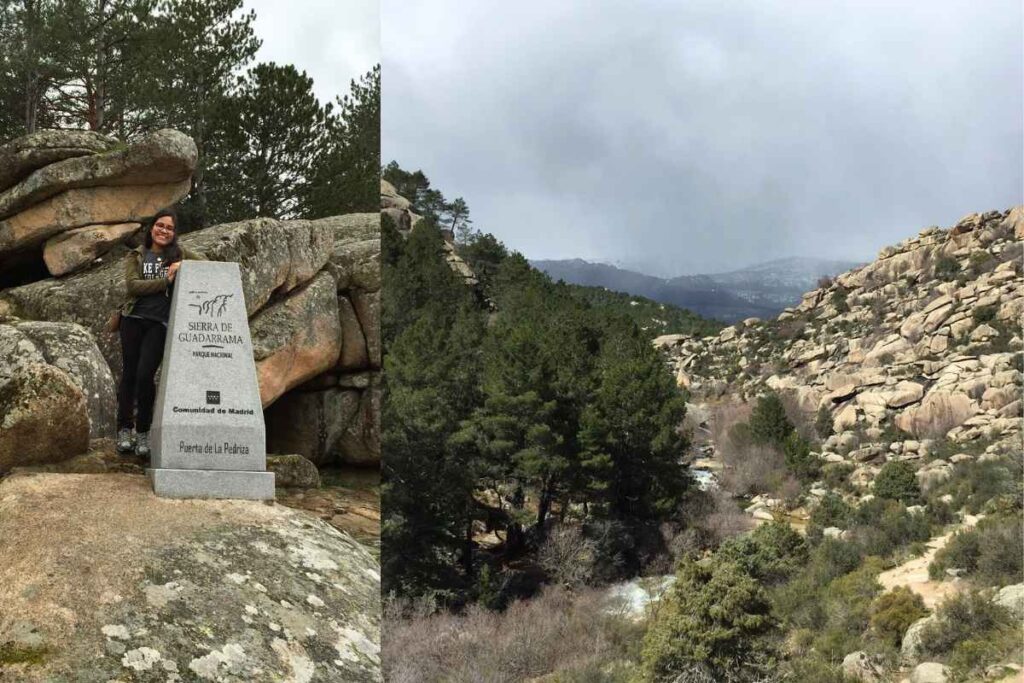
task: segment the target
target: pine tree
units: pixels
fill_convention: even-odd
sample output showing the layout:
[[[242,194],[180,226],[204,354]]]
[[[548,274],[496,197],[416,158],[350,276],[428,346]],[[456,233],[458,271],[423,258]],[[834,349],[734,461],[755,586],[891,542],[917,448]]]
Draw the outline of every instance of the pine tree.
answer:
[[[378,64],[358,81],[352,81],[350,93],[336,100],[337,113],[329,105],[324,138],[316,157],[311,163],[311,176],[306,192],[304,215],[311,218],[357,212],[376,212],[379,208],[380,150],[380,67]]]
[[[281,219],[296,218],[305,212],[304,202],[309,182],[309,171],[323,137],[326,113],[313,94],[313,81],[304,72],[300,73],[291,65],[280,66],[272,63],[260,63],[238,80],[237,93],[226,99],[213,123],[209,147],[212,154],[207,166],[206,184],[211,207],[208,218],[213,222],[225,222],[258,216]]]

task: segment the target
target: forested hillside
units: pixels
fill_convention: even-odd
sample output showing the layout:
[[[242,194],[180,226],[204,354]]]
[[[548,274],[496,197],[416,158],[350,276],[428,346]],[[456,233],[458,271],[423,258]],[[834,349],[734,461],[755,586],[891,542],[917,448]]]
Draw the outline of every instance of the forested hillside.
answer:
[[[559,568],[543,561],[542,553],[553,533],[569,529],[599,557],[588,570],[604,581],[634,575],[665,552],[658,525],[674,518],[693,481],[678,463],[688,441],[681,431],[685,401],[639,322],[662,314],[661,325],[679,325],[698,333],[718,326],[682,311],[665,311],[659,305],[552,281],[490,235],[466,227],[468,212],[464,202],[455,211],[422,175],[419,190],[406,182],[404,191],[429,201],[409,208],[423,212],[411,230],[403,231],[385,214],[383,233],[383,321],[386,377],[383,422],[385,459],[384,592],[407,598],[429,595],[438,609],[476,602],[497,608],[532,594],[544,583],[559,579]],[[477,285],[469,285],[445,262],[445,236],[438,225],[460,235],[454,249],[476,275]],[[401,185],[412,176],[391,165],[384,173]]]

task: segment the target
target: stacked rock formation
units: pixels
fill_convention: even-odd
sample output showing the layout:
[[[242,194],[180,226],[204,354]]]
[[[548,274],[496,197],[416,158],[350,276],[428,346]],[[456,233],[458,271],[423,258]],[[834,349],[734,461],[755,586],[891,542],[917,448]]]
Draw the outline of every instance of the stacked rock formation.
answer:
[[[177,131],[163,130],[129,146],[89,133],[50,131],[16,140],[0,149],[9,188],[0,194],[0,274],[16,273],[0,283],[0,429],[0,472],[14,465],[56,461],[82,453],[89,439],[113,434],[116,382],[121,372],[118,336],[105,330],[108,317],[124,301],[123,261],[129,247],[123,242],[134,234],[144,219],[187,194],[196,160],[194,142]],[[240,263],[263,405],[266,412],[269,452],[302,454],[317,463],[379,464],[378,379],[380,364],[379,317],[379,213],[283,221],[261,218],[211,227],[182,236],[181,243],[211,259]],[[50,393],[43,388],[58,381],[75,388],[59,408],[40,398]],[[29,454],[18,446],[24,434],[35,434],[36,449]],[[74,446],[63,434],[73,422]],[[5,448],[24,454],[5,461]],[[82,399],[72,407],[72,394]]]
[[[829,462],[852,461],[857,467],[850,479],[861,486],[869,485],[880,464],[891,458],[918,461],[939,443],[1019,446],[1022,424],[1022,314],[1024,310],[1024,206],[967,216],[950,229],[928,228],[913,238],[882,250],[876,261],[843,274],[805,295],[802,302],[768,323],[753,318],[706,339],[667,334],[654,342],[666,351],[680,386],[687,387],[698,402],[716,400],[727,395],[750,399],[771,388],[789,396],[812,418],[831,420],[834,433],[824,441],[822,456]],[[944,461],[932,459],[918,474],[923,484],[943,476]]]

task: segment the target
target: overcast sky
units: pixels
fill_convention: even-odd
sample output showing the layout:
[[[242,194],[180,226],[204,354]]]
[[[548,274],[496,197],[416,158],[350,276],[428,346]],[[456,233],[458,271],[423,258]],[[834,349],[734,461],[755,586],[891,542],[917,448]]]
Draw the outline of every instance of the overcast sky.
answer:
[[[383,97],[383,159],[423,170],[448,197],[464,196],[477,225],[532,258],[581,258],[610,261],[665,275],[719,271],[790,255],[870,261],[878,250],[931,225],[949,226],[968,212],[1005,208],[1022,202],[1022,80],[1022,13],[1020,0],[899,2],[619,2],[587,0],[464,3],[453,0],[382,1]]]
[[[272,62],[294,65],[313,79],[315,94],[322,104],[333,101],[337,96],[348,94],[351,80],[357,80],[380,61],[380,0],[301,0],[295,4],[272,0],[244,0],[244,8],[256,10],[255,33],[263,42],[254,62]]]

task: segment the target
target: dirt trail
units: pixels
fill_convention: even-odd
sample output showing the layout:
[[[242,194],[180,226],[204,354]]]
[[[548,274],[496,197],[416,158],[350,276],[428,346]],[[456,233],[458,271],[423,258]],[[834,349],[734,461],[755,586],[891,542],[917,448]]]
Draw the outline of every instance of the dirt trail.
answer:
[[[879,574],[877,578],[886,592],[900,586],[906,586],[915,593],[921,596],[926,607],[933,609],[947,597],[960,590],[960,583],[955,581],[933,581],[929,579],[928,567],[939,550],[946,546],[956,531],[973,527],[982,516],[965,515],[963,522],[944,534],[931,539],[926,544],[928,549],[925,554]]]

